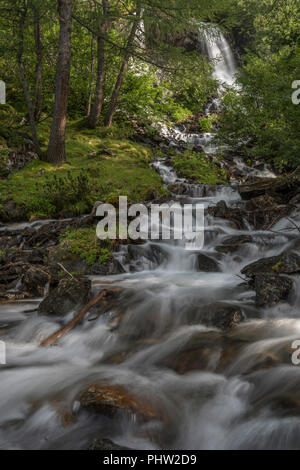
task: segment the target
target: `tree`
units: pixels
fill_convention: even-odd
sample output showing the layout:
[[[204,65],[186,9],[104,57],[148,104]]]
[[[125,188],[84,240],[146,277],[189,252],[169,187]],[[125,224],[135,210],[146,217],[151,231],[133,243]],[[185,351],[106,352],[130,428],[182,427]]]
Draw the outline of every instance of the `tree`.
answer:
[[[59,164],[66,161],[65,139],[66,135],[67,107],[68,101],[70,74],[71,58],[72,52],[71,45],[72,23],[72,14],[73,4],[72,0],[58,0],[58,8],[60,25],[59,46],[57,70],[56,78],[55,95],[54,111],[47,154],[47,160],[52,163]]]
[[[128,40],[121,67],[111,98],[109,108],[105,118],[105,125],[110,127],[112,123],[114,113],[116,109],[117,104],[120,92],[128,67],[128,63],[132,53],[132,49],[135,39],[136,35],[141,19],[141,15],[142,9],[141,2],[138,0],[136,9],[130,34]]]

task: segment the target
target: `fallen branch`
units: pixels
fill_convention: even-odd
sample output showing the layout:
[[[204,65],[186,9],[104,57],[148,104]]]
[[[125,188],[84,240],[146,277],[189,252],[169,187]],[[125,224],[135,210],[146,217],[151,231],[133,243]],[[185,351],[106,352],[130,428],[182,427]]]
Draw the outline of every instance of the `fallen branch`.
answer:
[[[56,341],[73,329],[82,322],[84,318],[91,308],[96,306],[101,300],[110,295],[122,292],[122,289],[115,289],[103,290],[100,294],[93,299],[80,311],[78,315],[75,316],[73,320],[72,320],[66,325],[61,329],[42,342],[40,346],[42,347],[46,347],[54,345]]]
[[[65,273],[69,275],[71,278],[72,279],[78,282],[78,280],[64,267],[61,263],[57,263],[59,267],[61,267]]]

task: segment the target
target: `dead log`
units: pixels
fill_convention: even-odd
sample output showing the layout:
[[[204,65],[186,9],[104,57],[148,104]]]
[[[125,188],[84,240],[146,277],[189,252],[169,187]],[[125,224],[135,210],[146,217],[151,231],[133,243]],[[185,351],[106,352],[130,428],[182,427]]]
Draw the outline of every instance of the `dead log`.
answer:
[[[93,298],[70,322],[61,329],[52,335],[41,343],[41,347],[46,347],[54,345],[56,341],[73,329],[83,321],[86,315],[92,307],[94,307],[106,297],[113,294],[121,293],[123,289],[115,288],[117,289],[107,289],[103,290],[100,294]]]

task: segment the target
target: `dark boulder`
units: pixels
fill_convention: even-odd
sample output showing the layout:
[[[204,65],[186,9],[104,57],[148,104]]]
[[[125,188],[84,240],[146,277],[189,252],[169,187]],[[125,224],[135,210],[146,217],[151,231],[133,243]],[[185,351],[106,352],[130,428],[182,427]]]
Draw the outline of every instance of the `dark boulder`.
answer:
[[[275,274],[260,273],[255,276],[254,283],[254,289],[256,292],[256,304],[261,307],[270,307],[275,305],[282,301],[287,299],[292,289],[294,284],[292,279],[283,276],[279,276]]]
[[[300,256],[293,252],[285,252],[281,254],[282,255],[266,258],[261,259],[247,266],[242,270],[242,274],[246,275],[249,278],[253,278],[259,273],[284,274],[293,274],[300,273]]]
[[[198,271],[207,272],[221,272],[220,266],[218,262],[212,258],[204,254],[201,253],[197,255],[197,269]]]
[[[91,280],[83,278],[62,279],[56,288],[51,289],[48,295],[40,305],[38,311],[40,315],[64,315],[81,306],[87,303],[91,292]]]

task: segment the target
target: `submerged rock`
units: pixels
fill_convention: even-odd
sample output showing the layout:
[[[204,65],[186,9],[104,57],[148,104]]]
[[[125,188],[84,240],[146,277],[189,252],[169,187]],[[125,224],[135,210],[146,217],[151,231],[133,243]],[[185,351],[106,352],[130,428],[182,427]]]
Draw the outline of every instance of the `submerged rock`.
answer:
[[[38,313],[41,315],[64,315],[70,312],[76,308],[87,303],[91,292],[91,281],[84,278],[65,279],[61,280],[56,288],[50,290],[48,295],[39,306]]]
[[[241,308],[237,306],[228,305],[220,303],[209,305],[203,308],[200,318],[201,323],[207,326],[212,326],[219,329],[226,330],[232,328],[236,326],[243,321],[244,315]]]
[[[137,415],[144,420],[150,420],[154,419],[163,420],[165,419],[164,413],[159,408],[150,403],[145,399],[136,396],[127,390],[123,386],[111,385],[93,385],[80,395],[80,402],[82,407],[101,414],[111,417],[120,412],[129,412]]]
[[[204,254],[200,253],[197,257],[197,269],[198,271],[207,272],[220,272],[221,270],[220,266],[218,262],[212,258]]]

